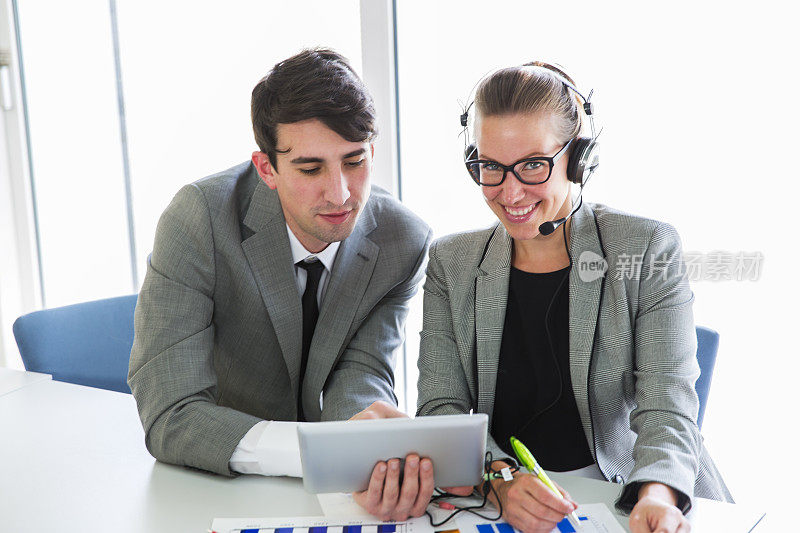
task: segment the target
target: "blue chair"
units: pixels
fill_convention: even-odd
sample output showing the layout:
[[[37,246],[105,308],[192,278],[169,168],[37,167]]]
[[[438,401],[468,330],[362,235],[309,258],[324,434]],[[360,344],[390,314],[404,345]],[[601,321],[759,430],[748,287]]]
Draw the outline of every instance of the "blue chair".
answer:
[[[709,328],[701,326],[696,326],[697,342],[697,357],[701,373],[695,385],[695,388],[699,398],[699,410],[697,424],[700,429],[702,425],[705,411],[718,349],[719,341],[719,333]]]
[[[131,393],[126,381],[134,334],[133,317],[138,295],[129,295],[38,311],[19,317],[13,325],[13,331],[26,370],[51,374],[55,380],[126,393]]]

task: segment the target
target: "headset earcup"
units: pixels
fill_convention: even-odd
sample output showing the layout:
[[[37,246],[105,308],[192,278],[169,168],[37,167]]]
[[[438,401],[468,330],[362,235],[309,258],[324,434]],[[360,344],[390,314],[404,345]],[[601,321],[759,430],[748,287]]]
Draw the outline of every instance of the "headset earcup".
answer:
[[[597,155],[597,143],[593,139],[584,137],[574,139],[568,163],[567,176],[570,181],[581,185],[586,177],[587,171],[590,166],[596,165]]]

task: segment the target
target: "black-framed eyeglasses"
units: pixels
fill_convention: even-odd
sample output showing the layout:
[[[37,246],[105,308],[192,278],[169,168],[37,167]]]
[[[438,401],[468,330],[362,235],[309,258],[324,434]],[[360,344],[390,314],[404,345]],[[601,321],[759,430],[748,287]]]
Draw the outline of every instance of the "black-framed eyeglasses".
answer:
[[[545,183],[550,177],[552,169],[574,139],[570,139],[558,152],[551,157],[532,157],[522,159],[510,165],[504,165],[496,161],[480,159],[466,159],[465,164],[470,175],[477,184],[483,186],[498,186],[503,183],[509,170],[522,184],[533,185]],[[478,151],[475,147],[473,154]]]

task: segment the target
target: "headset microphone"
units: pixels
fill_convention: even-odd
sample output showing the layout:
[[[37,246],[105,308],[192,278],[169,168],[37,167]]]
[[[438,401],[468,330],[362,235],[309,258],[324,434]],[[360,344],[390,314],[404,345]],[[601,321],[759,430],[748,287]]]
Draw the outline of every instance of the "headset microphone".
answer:
[[[579,200],[575,208],[565,217],[553,221],[549,221],[542,223],[539,227],[539,233],[546,236],[551,234],[560,226],[564,223],[581,207],[582,203],[582,188],[579,198]]]
[[[556,229],[567,221],[573,214],[579,210],[582,204],[582,198],[583,188],[590,177],[597,167],[599,163],[595,162],[595,164],[588,169],[589,172],[585,182],[581,184],[578,201],[576,205],[567,216],[553,221],[547,221],[539,225],[539,233],[545,236],[552,234]]]

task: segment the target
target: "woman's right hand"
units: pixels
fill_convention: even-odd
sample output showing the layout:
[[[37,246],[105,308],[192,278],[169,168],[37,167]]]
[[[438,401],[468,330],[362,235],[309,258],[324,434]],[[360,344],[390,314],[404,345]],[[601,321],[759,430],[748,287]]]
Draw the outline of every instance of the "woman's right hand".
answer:
[[[513,481],[507,482],[502,479],[491,480],[492,485],[499,496],[504,518],[512,526],[525,533],[553,530],[559,522],[576,509],[577,505],[563,488],[557,486],[565,498],[559,498],[543,483],[535,476],[531,474],[515,474]],[[490,492],[489,497],[494,505],[499,508],[494,493]]]

